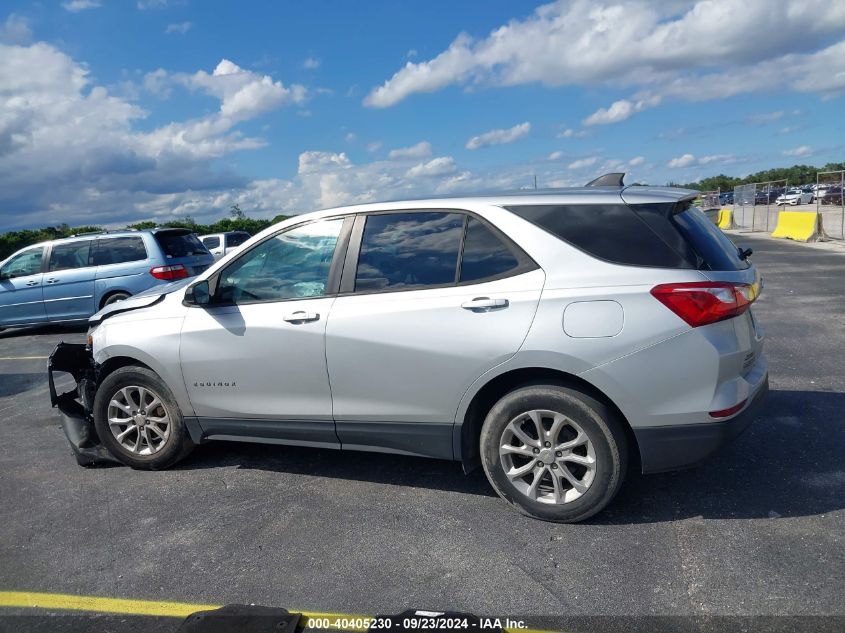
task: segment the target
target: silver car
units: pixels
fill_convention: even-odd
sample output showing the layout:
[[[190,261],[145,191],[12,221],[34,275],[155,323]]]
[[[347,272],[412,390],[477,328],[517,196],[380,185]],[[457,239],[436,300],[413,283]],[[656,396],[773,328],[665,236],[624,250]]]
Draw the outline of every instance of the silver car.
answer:
[[[237,254],[217,263],[197,280],[173,284],[110,306],[91,317],[88,346],[60,344],[50,359],[50,398],[63,412],[64,428],[81,464],[114,459],[138,469],[169,468],[206,440],[244,441],[406,454],[461,461],[467,471],[481,465],[499,496],[524,513],[544,520],[578,522],[605,508],[617,492],[629,466],[651,473],[695,465],[746,427],[769,384],[762,332],[750,309],[762,286],[747,250],[739,249],[690,203],[696,191],[624,186],[615,174],[583,188],[476,197],[403,201],[332,209],[293,217],[251,238]],[[79,386],[58,396],[52,376],[55,371],[72,372]]]

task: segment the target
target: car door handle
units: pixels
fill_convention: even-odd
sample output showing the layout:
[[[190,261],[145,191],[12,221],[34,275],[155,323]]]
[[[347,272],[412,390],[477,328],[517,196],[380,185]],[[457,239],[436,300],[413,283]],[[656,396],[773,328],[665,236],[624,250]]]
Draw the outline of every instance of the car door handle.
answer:
[[[283,321],[295,323],[314,321],[318,320],[320,315],[317,313],[302,311],[297,311],[286,315],[283,317]]]
[[[50,278],[46,280],[47,285],[48,284],[54,284],[59,283],[60,279],[54,278]]]
[[[492,299],[488,297],[478,297],[461,304],[461,308],[473,311],[488,311],[494,309],[503,309],[509,306],[509,301],[506,299]]]
[[[26,283],[25,285],[29,287],[33,287],[39,285],[39,282],[34,280]]]

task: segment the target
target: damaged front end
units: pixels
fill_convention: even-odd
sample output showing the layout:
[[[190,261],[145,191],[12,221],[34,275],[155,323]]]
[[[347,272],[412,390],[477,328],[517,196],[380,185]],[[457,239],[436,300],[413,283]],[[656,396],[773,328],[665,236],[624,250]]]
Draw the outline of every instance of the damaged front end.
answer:
[[[48,379],[51,404],[61,412],[63,430],[74,452],[78,464],[87,466],[104,463],[119,463],[100,442],[93,423],[93,403],[98,381],[97,369],[90,349],[85,344],[73,344],[61,342],[55,348],[48,360]],[[68,372],[76,382],[76,386],[73,390],[57,395],[54,381],[54,372]]]

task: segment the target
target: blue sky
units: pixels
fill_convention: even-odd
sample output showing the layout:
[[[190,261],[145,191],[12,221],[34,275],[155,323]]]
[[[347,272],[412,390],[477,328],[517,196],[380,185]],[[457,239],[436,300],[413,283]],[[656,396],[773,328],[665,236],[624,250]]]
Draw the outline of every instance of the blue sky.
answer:
[[[375,199],[528,186],[536,175],[540,186],[578,185],[605,171],[627,171],[632,179],[660,184],[722,173],[742,175],[773,166],[843,160],[843,92],[845,88],[845,3],[828,0],[716,0],[708,1],[570,0],[548,3],[483,0],[252,2],[212,0],[6,0],[0,10],[0,230],[63,222],[117,225],[137,219],[218,218],[235,202],[251,216],[265,217]]]

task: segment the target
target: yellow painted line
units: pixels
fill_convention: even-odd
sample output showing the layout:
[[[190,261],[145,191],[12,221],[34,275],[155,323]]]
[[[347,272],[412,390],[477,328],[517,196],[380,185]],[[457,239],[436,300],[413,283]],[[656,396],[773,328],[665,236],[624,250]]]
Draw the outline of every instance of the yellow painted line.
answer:
[[[223,605],[195,604],[178,602],[116,598],[48,593],[13,591],[0,591],[0,608],[22,608],[62,610],[182,618],[196,612],[220,608]],[[307,625],[307,619],[344,620],[364,619],[371,616],[324,612],[304,611],[290,607],[290,613],[302,613],[302,626]],[[524,628],[526,629],[511,629],[512,633],[556,633],[548,630]],[[348,631],[362,632],[368,629],[360,627],[335,627],[330,624],[327,628]]]
[[[45,360],[49,358],[48,356],[20,356],[18,357],[0,357],[0,361],[19,360]]]

